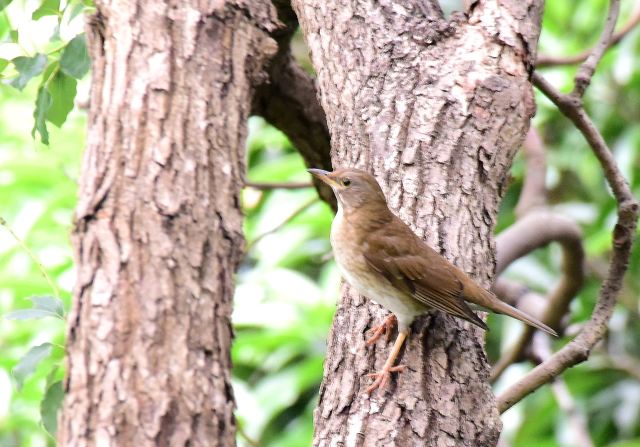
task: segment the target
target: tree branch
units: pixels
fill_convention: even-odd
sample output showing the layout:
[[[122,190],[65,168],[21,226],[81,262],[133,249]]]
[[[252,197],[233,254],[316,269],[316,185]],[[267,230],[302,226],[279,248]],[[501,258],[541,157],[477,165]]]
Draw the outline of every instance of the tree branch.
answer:
[[[616,301],[626,269],[634,235],[638,211],[638,204],[616,164],[603,138],[584,110],[581,99],[590,82],[597,64],[602,57],[611,40],[619,10],[619,0],[611,0],[606,24],[598,43],[578,70],[573,91],[568,95],[563,95],[537,73],[532,74],[532,82],[557,105],[561,112],[567,116],[585,136],[599,160],[618,203],[618,223],[614,232],[614,250],[609,272],[601,290],[599,299],[591,319],[575,339],[506,391],[497,401],[499,410],[503,412],[531,392],[558,375],[567,368],[585,360],[593,346],[602,337]],[[510,251],[498,251],[497,272],[501,271],[526,248],[523,244],[516,245],[522,239],[515,237],[520,221],[501,234],[503,243]],[[492,379],[496,378],[510,362],[516,361],[523,353],[533,334],[533,330],[527,329],[508,355],[502,357],[492,372]],[[545,311],[545,317],[555,318],[556,325],[568,307],[571,297],[559,297],[549,301],[550,305]],[[571,265],[571,260],[565,253],[563,265],[575,274],[584,275],[583,261],[578,265]],[[570,290],[576,285],[569,281],[562,281],[553,293],[574,293]],[[528,140],[530,150],[536,150],[539,142],[532,138]],[[529,188],[534,191],[541,188],[539,180]],[[553,228],[548,222],[543,228]],[[529,206],[523,206],[524,212]]]
[[[546,162],[544,149],[541,137],[535,128],[531,127],[528,132],[523,145],[523,150],[526,166],[526,173],[522,190],[515,211],[516,216],[519,218],[531,209],[545,205],[547,201],[546,186]]]
[[[273,228],[255,237],[252,241],[248,242],[246,248],[245,252],[247,253],[260,241],[265,237],[272,234],[276,232],[289,223],[294,219],[304,212],[313,205],[319,201],[318,197],[314,197],[306,202],[294,211],[287,217],[281,222]]]
[[[496,267],[496,274],[500,274],[514,261],[537,249],[546,245],[553,241],[559,242],[563,249],[563,271],[567,274],[566,283],[577,283],[581,285],[584,274],[584,252],[581,241],[582,237],[581,230],[574,221],[565,216],[543,210],[529,213],[498,235],[496,239],[496,250],[497,254]]]
[[[560,111],[572,121],[585,137],[602,166],[607,181],[611,188],[618,205],[618,218],[613,233],[613,248],[608,274],[600,290],[597,302],[591,317],[577,336],[570,342],[505,391],[497,400],[499,412],[504,412],[520,400],[567,369],[587,359],[591,350],[604,334],[618,297],[627,268],[637,223],[639,206],[602,136],[584,110],[575,89],[571,95],[563,95],[552,86],[538,73],[533,73],[532,78],[533,83],[556,104]],[[585,63],[590,66],[589,71],[594,68],[601,55],[598,48],[594,57],[589,57]],[[610,17],[617,15],[613,0]],[[600,42],[607,41],[601,37]]]
[[[603,167],[604,173],[607,180],[619,205],[621,205],[628,200],[635,204],[635,199],[629,190],[629,186],[617,167],[615,160],[602,136],[589,117],[583,109],[581,102],[570,95],[564,95],[556,89],[543,77],[535,71],[532,75],[532,83],[553,102],[563,114],[569,118],[580,131],[583,135]],[[631,206],[630,202],[627,206]]]
[[[571,65],[580,63],[586,60],[593,50],[591,48],[576,55],[570,56],[558,56],[540,55],[537,60],[536,68],[540,68],[564,65]],[[617,32],[613,35],[609,43],[608,47],[615,45],[621,41],[628,34],[640,23],[640,3],[635,9],[626,24]]]
[[[585,61],[581,64],[575,77],[575,85],[573,90],[570,95],[577,98],[581,98],[589,85],[597,65],[601,59],[612,40],[613,35],[619,12],[620,0],[610,0],[609,9],[604,28],[599,40]]]
[[[528,291],[520,295],[528,297],[526,304],[521,296],[517,307],[539,318],[552,327],[557,328],[562,318],[567,312],[572,299],[582,287],[584,280],[584,251],[582,245],[582,233],[576,223],[567,217],[547,211],[532,211],[496,237],[497,259],[497,274],[503,271],[513,261],[553,241],[559,242],[563,248],[562,278],[545,300],[537,294]],[[521,359],[536,330],[527,326],[514,345],[493,367],[490,378],[493,383],[509,365]],[[499,291],[515,293],[516,288],[511,284],[502,280]],[[526,305],[534,302],[536,306]]]
[[[331,170],[330,145],[330,136],[324,111],[320,105],[314,79],[301,68],[292,55],[290,49],[290,41],[298,26],[297,19],[289,1],[275,0],[274,3],[277,9],[280,20],[286,24],[285,28],[276,32],[273,36],[278,44],[278,51],[271,61],[268,71],[268,79],[255,90],[252,109],[252,113],[263,117],[287,136],[302,156],[307,166],[317,168]],[[329,187],[315,178],[313,182],[321,198],[336,209],[335,197]]]

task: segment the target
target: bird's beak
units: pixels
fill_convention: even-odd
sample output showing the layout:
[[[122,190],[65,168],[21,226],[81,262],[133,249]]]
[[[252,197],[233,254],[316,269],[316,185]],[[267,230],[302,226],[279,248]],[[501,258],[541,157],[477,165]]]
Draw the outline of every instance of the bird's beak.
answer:
[[[337,182],[330,177],[328,176],[332,173],[331,172],[319,169],[318,169],[312,168],[314,169],[308,169],[309,174],[310,173],[326,184],[333,188],[339,186]]]

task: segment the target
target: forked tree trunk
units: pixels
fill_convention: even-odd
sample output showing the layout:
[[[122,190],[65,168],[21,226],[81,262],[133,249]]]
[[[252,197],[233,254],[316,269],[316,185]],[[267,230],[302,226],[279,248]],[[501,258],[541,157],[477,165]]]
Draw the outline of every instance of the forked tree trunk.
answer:
[[[93,72],[88,141],[82,169],[74,238],[78,276],[69,323],[67,392],[60,427],[60,445],[85,446],[229,446],[235,444],[234,400],[230,382],[230,365],[232,277],[243,248],[239,195],[244,164],[244,145],[252,88],[263,74],[263,65],[276,48],[268,34],[277,24],[271,3],[237,2],[186,2],[100,1],[88,29]]]
[[[321,99],[331,133],[333,166],[357,166],[372,171],[380,181],[393,210],[445,256],[486,286],[490,285],[494,263],[492,232],[513,156],[524,137],[535,109],[530,77],[540,28],[542,0],[490,0],[474,2],[468,19],[461,15],[445,22],[436,1],[406,1],[354,2],[347,0],[293,0],[316,69]],[[347,289],[340,302],[329,339],[319,406],[315,415],[315,446],[494,446],[502,427],[488,380],[488,365],[483,349],[483,332],[471,324],[437,313],[419,320],[414,327],[400,362],[408,367],[392,384],[390,393],[367,396],[363,393],[370,381],[364,375],[381,368],[390,348],[379,341],[373,348],[365,348],[365,331],[382,320],[387,312]]]

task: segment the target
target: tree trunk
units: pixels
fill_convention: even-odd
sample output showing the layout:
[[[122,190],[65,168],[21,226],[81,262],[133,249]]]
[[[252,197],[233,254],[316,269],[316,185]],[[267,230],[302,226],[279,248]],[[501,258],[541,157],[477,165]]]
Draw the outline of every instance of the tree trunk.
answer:
[[[493,229],[513,156],[525,135],[535,108],[529,77],[534,62],[542,8],[542,0],[474,1],[467,17],[459,14],[445,22],[436,1],[370,2],[294,0],[294,5],[317,71],[321,102],[326,114],[332,141],[333,166],[358,166],[373,172],[381,183],[392,209],[431,245],[487,287],[494,267]],[[381,342],[371,348],[365,348],[365,331],[382,320],[387,312],[347,289],[339,304],[329,341],[319,405],[315,415],[315,445],[322,446],[494,446],[502,427],[488,380],[488,365],[483,349],[483,332],[475,326],[437,312],[416,321],[400,362],[408,368],[394,380],[388,393],[363,394],[369,382],[365,374],[380,369],[391,347]]]
[[[263,81],[263,67],[276,48],[268,33],[278,25],[271,3],[235,2],[128,2],[106,1],[97,3],[97,13],[91,18],[88,30],[93,71],[88,140],[82,171],[74,237],[78,276],[69,323],[67,392],[60,427],[60,445],[141,446],[227,446],[235,444],[234,402],[230,378],[232,276],[243,250],[239,195],[244,164],[244,142],[253,86]]]

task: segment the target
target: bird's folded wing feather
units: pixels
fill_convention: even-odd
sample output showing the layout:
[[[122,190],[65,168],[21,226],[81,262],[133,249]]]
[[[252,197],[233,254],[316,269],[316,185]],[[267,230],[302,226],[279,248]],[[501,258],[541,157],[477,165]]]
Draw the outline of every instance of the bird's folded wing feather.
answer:
[[[410,231],[403,237],[391,237],[387,234],[373,233],[366,238],[363,246],[365,259],[372,268],[384,277],[396,288],[431,308],[439,310],[467,320],[487,330],[486,325],[470,308],[463,298],[463,285],[441,260],[436,252],[429,247]]]

